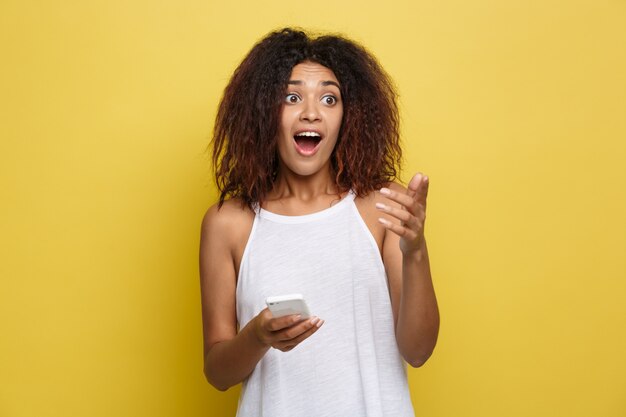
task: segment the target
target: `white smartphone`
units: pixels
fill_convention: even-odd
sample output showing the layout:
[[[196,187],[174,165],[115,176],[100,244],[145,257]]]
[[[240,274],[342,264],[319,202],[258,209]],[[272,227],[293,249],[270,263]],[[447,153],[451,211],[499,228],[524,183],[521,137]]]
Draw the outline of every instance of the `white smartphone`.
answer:
[[[280,317],[295,314],[300,314],[303,320],[310,317],[310,312],[302,294],[289,294],[286,295],[270,297],[266,298],[266,304],[274,317]]]

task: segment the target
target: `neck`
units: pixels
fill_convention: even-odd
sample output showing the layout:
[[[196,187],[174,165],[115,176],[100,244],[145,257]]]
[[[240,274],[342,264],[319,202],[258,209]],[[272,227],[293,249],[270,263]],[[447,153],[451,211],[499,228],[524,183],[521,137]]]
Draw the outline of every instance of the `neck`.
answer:
[[[273,189],[270,195],[270,200],[276,200],[288,198],[293,198],[304,201],[310,201],[322,196],[335,195],[340,194],[333,180],[330,166],[311,175],[303,176],[295,173],[287,169],[281,164]]]

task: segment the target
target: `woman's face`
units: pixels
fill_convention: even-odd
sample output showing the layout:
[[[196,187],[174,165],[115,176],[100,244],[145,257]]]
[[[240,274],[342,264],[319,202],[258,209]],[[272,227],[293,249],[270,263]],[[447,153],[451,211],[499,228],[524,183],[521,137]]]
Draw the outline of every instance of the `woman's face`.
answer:
[[[343,105],[338,80],[330,69],[316,63],[305,61],[293,67],[285,94],[281,112],[277,146],[280,160],[280,169],[287,169],[298,175],[307,176],[329,168],[330,158],[336,144],[343,117]]]

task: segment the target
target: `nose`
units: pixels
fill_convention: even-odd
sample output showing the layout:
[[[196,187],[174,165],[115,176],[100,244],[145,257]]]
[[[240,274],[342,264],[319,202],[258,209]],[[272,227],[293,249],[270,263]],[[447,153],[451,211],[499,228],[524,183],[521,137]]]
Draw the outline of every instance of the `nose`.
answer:
[[[303,121],[312,122],[321,120],[321,116],[318,108],[315,102],[316,101],[306,100],[304,106],[300,115],[300,119]]]

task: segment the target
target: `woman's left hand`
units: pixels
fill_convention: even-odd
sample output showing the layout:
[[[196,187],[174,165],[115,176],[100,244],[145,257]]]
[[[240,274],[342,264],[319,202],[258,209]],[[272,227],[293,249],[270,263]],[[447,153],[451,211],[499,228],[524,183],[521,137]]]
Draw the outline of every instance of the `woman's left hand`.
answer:
[[[421,173],[416,173],[408,184],[408,188],[406,193],[391,190],[388,188],[383,188],[379,191],[384,197],[397,203],[402,207],[396,208],[387,204],[377,203],[375,208],[399,220],[400,224],[395,223],[383,218],[379,218],[379,222],[385,226],[385,228],[400,236],[400,249],[405,256],[418,251],[424,247],[424,230],[426,203],[429,181],[428,177]]]

